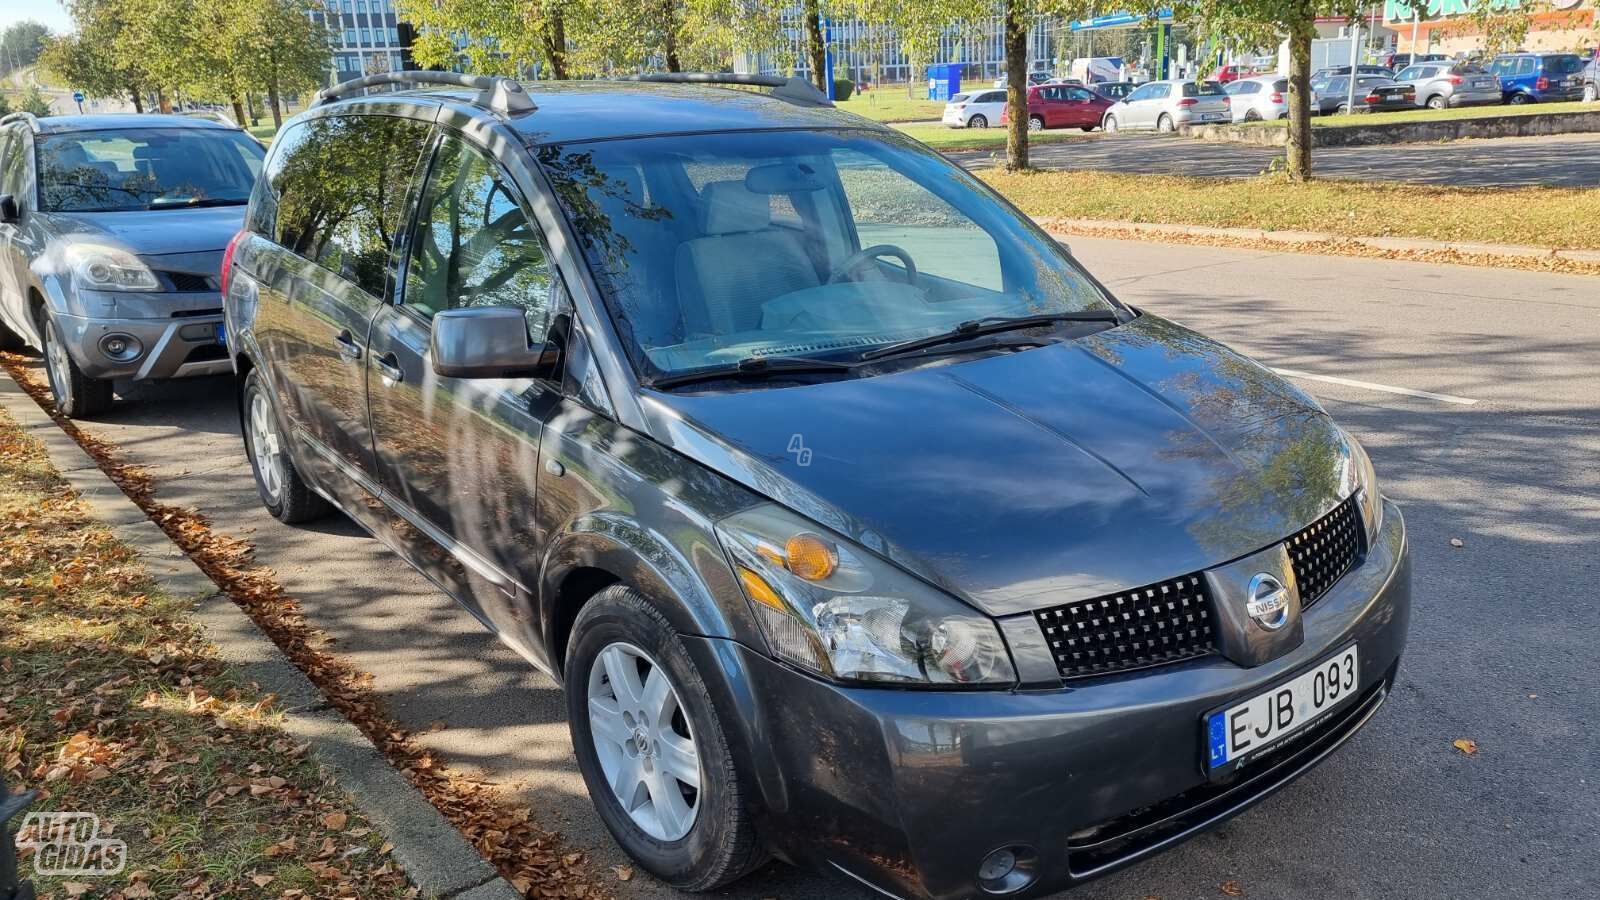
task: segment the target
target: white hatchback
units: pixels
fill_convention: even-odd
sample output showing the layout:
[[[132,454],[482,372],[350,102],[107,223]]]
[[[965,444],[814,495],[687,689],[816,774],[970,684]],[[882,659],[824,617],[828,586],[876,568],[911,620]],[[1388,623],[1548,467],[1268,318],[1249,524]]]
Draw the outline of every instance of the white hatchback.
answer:
[[[1229,96],[1233,122],[1282,119],[1288,117],[1288,82],[1284,76],[1268,75],[1238,79],[1227,84],[1224,89]]]
[[[985,89],[966,93],[960,93],[950,99],[946,106],[941,120],[944,125],[956,128],[988,128],[991,124],[998,125],[1006,102],[1006,91],[1002,89]]]

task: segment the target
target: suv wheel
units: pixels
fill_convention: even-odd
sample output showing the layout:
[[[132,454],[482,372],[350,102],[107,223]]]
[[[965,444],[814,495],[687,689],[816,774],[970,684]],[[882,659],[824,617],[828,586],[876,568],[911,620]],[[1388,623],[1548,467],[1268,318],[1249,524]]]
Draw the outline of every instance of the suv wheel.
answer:
[[[1530,96],[1525,93],[1519,92],[1512,95],[1509,102],[1515,105],[1522,105],[1531,102]]]
[[[42,314],[41,332],[48,380],[57,413],[70,418],[80,418],[98,415],[108,411],[113,405],[112,381],[93,378],[85,375],[72,358],[55,324],[47,314]]]
[[[975,114],[968,120],[967,127],[971,128],[986,129],[988,125],[987,117],[981,114]]]
[[[1426,105],[1429,109],[1438,110],[1445,109],[1447,104],[1444,98],[1438,95],[1435,95],[1428,98]]]
[[[277,519],[288,524],[310,521],[330,512],[329,503],[307,485],[295,468],[283,445],[269,391],[259,369],[252,369],[246,376],[242,395],[243,437],[262,504]]]
[[[578,614],[568,646],[564,677],[571,735],[579,767],[601,819],[623,850],[646,870],[673,887],[689,891],[708,891],[741,878],[767,859],[747,806],[748,789],[735,768],[718,712],[682,642],[665,617],[640,594],[623,584],[599,592]]]

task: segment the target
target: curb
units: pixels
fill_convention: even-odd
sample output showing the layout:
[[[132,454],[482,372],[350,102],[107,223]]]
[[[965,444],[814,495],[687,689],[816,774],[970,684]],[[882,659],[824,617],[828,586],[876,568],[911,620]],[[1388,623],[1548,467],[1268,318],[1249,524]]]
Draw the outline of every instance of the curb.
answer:
[[[1355,244],[1385,251],[1414,252],[1454,252],[1459,254],[1527,258],[1553,258],[1591,265],[1600,265],[1600,250],[1571,250],[1521,245],[1437,241],[1411,238],[1346,236],[1332,233],[1136,222],[1129,221],[1040,217],[1036,222],[1048,231],[1053,229],[1118,230],[1154,235],[1181,235],[1228,238],[1237,240],[1286,244],[1327,243]]]
[[[51,463],[87,506],[91,516],[137,554],[152,579],[169,595],[193,601],[195,618],[224,661],[280,699],[285,732],[310,746],[313,757],[329,771],[362,812],[394,845],[392,856],[425,898],[464,900],[516,900],[522,896],[481,857],[458,831],[393,767],[363,733],[331,707],[313,683],[280,652],[278,648],[97,465],[7,373],[0,381],[0,404],[25,432],[39,441]]]

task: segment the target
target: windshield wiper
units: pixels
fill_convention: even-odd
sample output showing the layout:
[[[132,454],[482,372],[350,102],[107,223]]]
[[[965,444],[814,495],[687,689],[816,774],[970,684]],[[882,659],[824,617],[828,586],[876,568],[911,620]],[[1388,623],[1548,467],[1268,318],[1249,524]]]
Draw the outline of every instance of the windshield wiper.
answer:
[[[809,359],[801,357],[746,357],[733,366],[720,367],[657,377],[647,382],[648,386],[657,389],[667,389],[693,383],[729,379],[755,379],[797,373],[836,373],[849,372],[856,368],[855,364],[819,359]]]
[[[148,205],[148,209],[183,208],[193,208],[244,205],[248,203],[248,198],[192,198],[177,200],[164,201],[159,198]]]
[[[1015,317],[972,320],[961,323],[949,331],[926,337],[909,340],[866,351],[860,357],[862,361],[872,360],[910,353],[944,344],[953,343],[984,335],[1065,322],[1100,322],[1121,323],[1121,318],[1115,310],[1101,310],[1068,312]]]

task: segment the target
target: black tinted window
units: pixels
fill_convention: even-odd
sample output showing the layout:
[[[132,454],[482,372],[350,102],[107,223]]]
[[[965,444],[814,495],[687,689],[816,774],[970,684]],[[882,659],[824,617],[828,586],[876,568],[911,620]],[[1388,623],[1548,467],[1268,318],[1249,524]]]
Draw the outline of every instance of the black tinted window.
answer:
[[[1582,69],[1584,65],[1580,57],[1575,54],[1555,56],[1543,58],[1543,71],[1548,74],[1555,75],[1563,75],[1576,73]]]
[[[38,135],[37,140],[41,208],[50,211],[138,210],[204,205],[245,204],[265,152],[259,144],[241,131],[203,128],[139,128]]]
[[[386,116],[331,116],[310,121],[281,136],[268,172],[276,213],[271,234],[280,245],[341,275],[376,296],[383,295],[388,261],[401,229],[407,191],[429,135],[429,125],[418,121]]]

